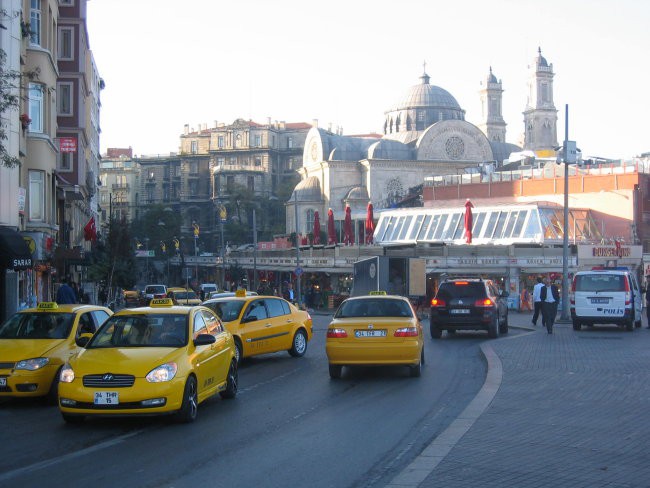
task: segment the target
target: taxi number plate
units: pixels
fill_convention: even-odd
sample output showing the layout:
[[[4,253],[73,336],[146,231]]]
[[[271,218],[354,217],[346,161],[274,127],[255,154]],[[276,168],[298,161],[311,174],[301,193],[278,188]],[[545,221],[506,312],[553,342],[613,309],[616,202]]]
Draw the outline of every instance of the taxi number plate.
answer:
[[[467,309],[451,309],[450,312],[452,314],[469,314],[471,310]]]
[[[5,387],[7,384],[7,379],[4,377],[0,377],[0,387]]]
[[[118,392],[104,391],[99,392],[94,392],[94,404],[99,405],[104,405],[119,404],[119,399]]]
[[[384,330],[355,330],[355,337],[386,337],[388,331]]]
[[[607,298],[591,298],[591,303],[594,304],[605,304],[609,303],[609,299]]]

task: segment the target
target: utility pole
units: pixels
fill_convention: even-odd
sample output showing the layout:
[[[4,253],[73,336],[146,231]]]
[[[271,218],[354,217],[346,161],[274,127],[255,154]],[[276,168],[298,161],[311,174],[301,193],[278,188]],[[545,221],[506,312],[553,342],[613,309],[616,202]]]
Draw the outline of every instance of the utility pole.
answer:
[[[568,134],[568,103],[565,106],[565,134],[563,151],[564,171],[564,190],[563,241],[563,262],[562,299],[562,310],[560,320],[564,322],[569,322],[568,285],[569,287],[568,274],[569,249],[568,244],[568,224],[569,220],[568,199],[569,190],[568,179],[569,175],[568,166],[569,161],[568,154],[569,147]]]
[[[302,304],[301,295],[301,288],[300,255],[298,231],[299,227],[298,222],[299,213],[298,211],[297,192],[298,191],[294,190],[294,202],[295,224],[296,246],[296,271],[297,281],[296,279],[297,286],[296,292],[297,301],[299,308]]]
[[[253,242],[254,246],[253,253],[253,264],[254,268],[253,269],[254,273],[253,280],[253,286],[252,291],[256,291],[258,287],[257,272],[257,237],[256,216],[256,212],[255,208],[252,209],[253,225]]]

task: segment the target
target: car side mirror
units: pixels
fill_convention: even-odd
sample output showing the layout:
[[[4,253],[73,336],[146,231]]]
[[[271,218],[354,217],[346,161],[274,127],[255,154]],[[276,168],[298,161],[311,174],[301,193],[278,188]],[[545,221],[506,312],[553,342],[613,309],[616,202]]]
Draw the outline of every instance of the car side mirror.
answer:
[[[80,347],[85,347],[92,337],[94,335],[90,333],[83,333],[78,336],[75,340],[75,344]]]
[[[199,334],[194,340],[193,342],[194,346],[208,345],[216,342],[216,338],[213,335],[209,334]]]

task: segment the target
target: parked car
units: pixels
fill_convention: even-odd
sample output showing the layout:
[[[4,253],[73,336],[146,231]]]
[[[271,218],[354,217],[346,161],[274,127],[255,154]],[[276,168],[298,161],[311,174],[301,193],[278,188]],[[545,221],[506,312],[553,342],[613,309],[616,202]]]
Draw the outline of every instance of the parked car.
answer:
[[[580,330],[583,325],[593,326],[595,324],[614,324],[631,331],[642,326],[642,309],[643,297],[635,275],[623,266],[614,268],[599,268],[588,271],[579,271],[574,275],[569,296],[571,316],[574,330]]]
[[[140,293],[136,290],[123,290],[123,294],[124,306],[129,307],[138,306],[140,303]]]
[[[52,302],[40,302],[37,307],[23,310],[10,317],[0,328],[0,397],[26,397],[47,396],[52,401],[56,400],[57,395],[59,372],[68,357],[78,349],[74,340],[82,334],[93,334],[113,313],[109,308],[95,305],[65,305]]]
[[[148,306],[150,302],[153,298],[166,298],[167,294],[167,288],[165,285],[155,284],[153,285],[146,285],[143,291],[141,305]]]
[[[441,283],[435,297],[431,300],[430,317],[430,333],[432,338],[437,339],[441,337],[444,330],[449,334],[453,334],[459,330],[487,330],[489,338],[496,338],[500,334],[508,334],[508,321],[507,292],[499,290],[498,286],[491,280],[486,280],[479,278],[464,278],[460,279],[451,279]]]
[[[224,398],[234,398],[237,393],[238,372],[233,338],[213,312],[205,307],[175,307],[169,298],[152,300],[149,307],[121,310],[107,320],[92,338],[80,337],[76,343],[84,348],[68,359],[60,374],[59,407],[64,420],[71,423],[81,422],[86,416],[113,416],[171,414],[182,423],[196,420],[198,404],[218,393]]]
[[[245,290],[237,290],[235,296],[208,300],[202,304],[214,311],[227,328],[234,336],[238,361],[250,356],[281,351],[288,351],[291,356],[300,357],[304,355],[313,333],[312,319],[308,312],[301,310],[282,298],[271,296],[265,296],[247,295]]]
[[[424,360],[424,342],[421,324],[408,298],[392,295],[375,294],[349,298],[341,303],[328,327],[326,335],[326,352],[329,364],[329,376],[334,379],[341,377],[343,367],[358,366],[403,365],[408,367],[412,377],[419,377]]]

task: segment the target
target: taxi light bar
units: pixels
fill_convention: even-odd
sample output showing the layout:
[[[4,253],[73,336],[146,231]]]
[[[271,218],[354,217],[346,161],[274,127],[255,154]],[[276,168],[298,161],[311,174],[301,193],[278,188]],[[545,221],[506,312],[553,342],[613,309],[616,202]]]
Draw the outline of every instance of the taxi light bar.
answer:
[[[328,329],[326,338],[345,338],[347,337],[347,333],[344,329],[336,328],[330,328],[332,329]]]
[[[42,302],[38,304],[37,309],[40,310],[55,310],[59,308],[57,303],[55,302]]]
[[[418,334],[418,329],[415,327],[408,327],[404,328],[401,328],[396,330],[394,334],[394,337],[416,337],[420,334]]]
[[[387,295],[387,292],[382,290],[377,290],[379,291],[371,291],[370,290],[369,295]]]
[[[155,298],[150,301],[150,307],[154,308],[171,307],[174,305],[173,300],[170,298]]]

